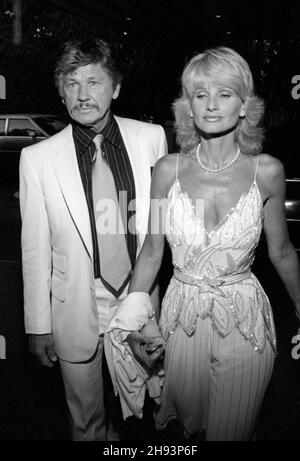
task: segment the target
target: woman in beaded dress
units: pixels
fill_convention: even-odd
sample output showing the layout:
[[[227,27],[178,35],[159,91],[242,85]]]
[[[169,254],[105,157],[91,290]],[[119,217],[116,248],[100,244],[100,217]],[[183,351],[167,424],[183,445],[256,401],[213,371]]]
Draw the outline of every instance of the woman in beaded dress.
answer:
[[[243,58],[233,50],[222,47],[209,50],[192,58],[185,68],[182,77],[182,94],[174,103],[177,133],[181,153],[169,155],[159,160],[154,169],[151,188],[152,210],[149,221],[149,232],[137,262],[129,289],[129,293],[149,292],[161,264],[165,234],[172,251],[174,272],[163,301],[160,325],[166,344],[164,364],[165,376],[161,405],[155,421],[159,430],[165,428],[171,419],[178,419],[187,436],[205,434],[206,440],[248,440],[252,437],[256,418],[271,376],[276,352],[276,338],[271,307],[265,292],[251,270],[255,250],[263,228],[267,239],[269,256],[295,305],[297,314],[300,319],[300,280],[298,260],[288,235],[285,217],[285,180],[282,164],[276,159],[261,152],[262,131],[259,124],[263,111],[263,103],[254,93],[251,71]],[[142,337],[133,334],[128,339],[133,351]],[[161,214],[166,218],[163,225],[158,218]],[[154,213],[159,208],[163,213]]]

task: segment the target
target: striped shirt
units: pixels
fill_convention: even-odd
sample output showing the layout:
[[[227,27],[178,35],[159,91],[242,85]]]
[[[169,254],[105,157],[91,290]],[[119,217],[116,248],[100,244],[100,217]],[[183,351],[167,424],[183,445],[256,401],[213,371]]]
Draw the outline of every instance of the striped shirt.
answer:
[[[133,266],[136,258],[137,244],[135,232],[129,232],[128,223],[134,219],[134,211],[128,211],[128,206],[131,201],[135,199],[135,187],[134,178],[128,154],[118,126],[116,121],[111,112],[110,114],[109,121],[101,132],[104,138],[101,148],[114,177],[121,214],[123,218],[124,229],[126,229],[125,236],[131,265]],[[73,136],[79,169],[84,190],[86,197],[90,220],[93,246],[93,251],[94,273],[95,278],[100,278],[100,261],[94,211],[93,203],[92,180],[92,161],[95,151],[95,146],[92,139],[98,134],[90,128],[74,123],[73,124]]]

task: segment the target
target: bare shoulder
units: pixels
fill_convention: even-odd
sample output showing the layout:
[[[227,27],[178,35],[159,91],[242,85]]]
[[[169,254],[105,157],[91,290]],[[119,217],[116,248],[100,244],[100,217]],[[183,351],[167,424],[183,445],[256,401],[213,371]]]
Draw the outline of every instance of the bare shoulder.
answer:
[[[267,178],[271,180],[281,176],[284,175],[284,167],[281,161],[278,159],[268,154],[260,154],[259,157],[259,170],[260,174]]]
[[[177,155],[179,154],[167,154],[159,159],[156,163],[154,169],[152,177],[152,185],[157,185],[166,194],[169,190],[176,177],[176,173]]]
[[[260,154],[259,158],[258,179],[265,191],[267,196],[273,195],[273,193],[284,187],[285,181],[285,173],[283,164],[280,160],[268,154]]]
[[[168,154],[162,157],[156,162],[155,167],[156,172],[163,175],[170,176],[175,180],[176,174],[176,170],[178,167],[178,172],[180,172],[191,165],[191,157],[187,155],[180,153],[171,153],[173,154]]]
[[[176,168],[177,156],[179,154],[167,154],[159,159],[156,163],[155,166],[155,170],[156,174],[172,174],[172,169],[175,177]]]

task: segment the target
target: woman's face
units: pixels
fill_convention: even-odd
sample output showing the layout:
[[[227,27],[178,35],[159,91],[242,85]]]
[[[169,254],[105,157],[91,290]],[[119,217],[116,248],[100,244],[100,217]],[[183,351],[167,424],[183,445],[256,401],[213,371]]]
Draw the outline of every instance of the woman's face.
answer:
[[[224,83],[218,83],[208,76],[204,76],[199,85],[195,90],[191,100],[191,111],[194,121],[194,122],[198,129],[205,133],[213,135],[234,129],[238,122],[240,116],[244,116],[244,105],[242,100],[235,92],[235,91]]]

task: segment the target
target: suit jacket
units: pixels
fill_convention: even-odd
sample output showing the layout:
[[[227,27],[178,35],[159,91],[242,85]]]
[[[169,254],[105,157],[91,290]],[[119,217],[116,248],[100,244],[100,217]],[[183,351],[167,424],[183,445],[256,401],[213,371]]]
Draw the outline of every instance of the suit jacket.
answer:
[[[27,333],[38,334],[53,333],[56,351],[59,357],[70,362],[87,361],[96,350],[99,334],[93,270],[93,252],[89,214],[79,171],[73,138],[71,124],[62,131],[46,140],[22,150],[20,162],[20,202],[22,222],[22,232],[21,236],[24,289],[25,328]],[[137,200],[136,207],[136,227],[139,252],[143,243],[147,228],[150,197],[151,168],[159,158],[168,152],[164,132],[161,126],[119,117],[115,117],[120,129],[130,160],[134,176]]]

